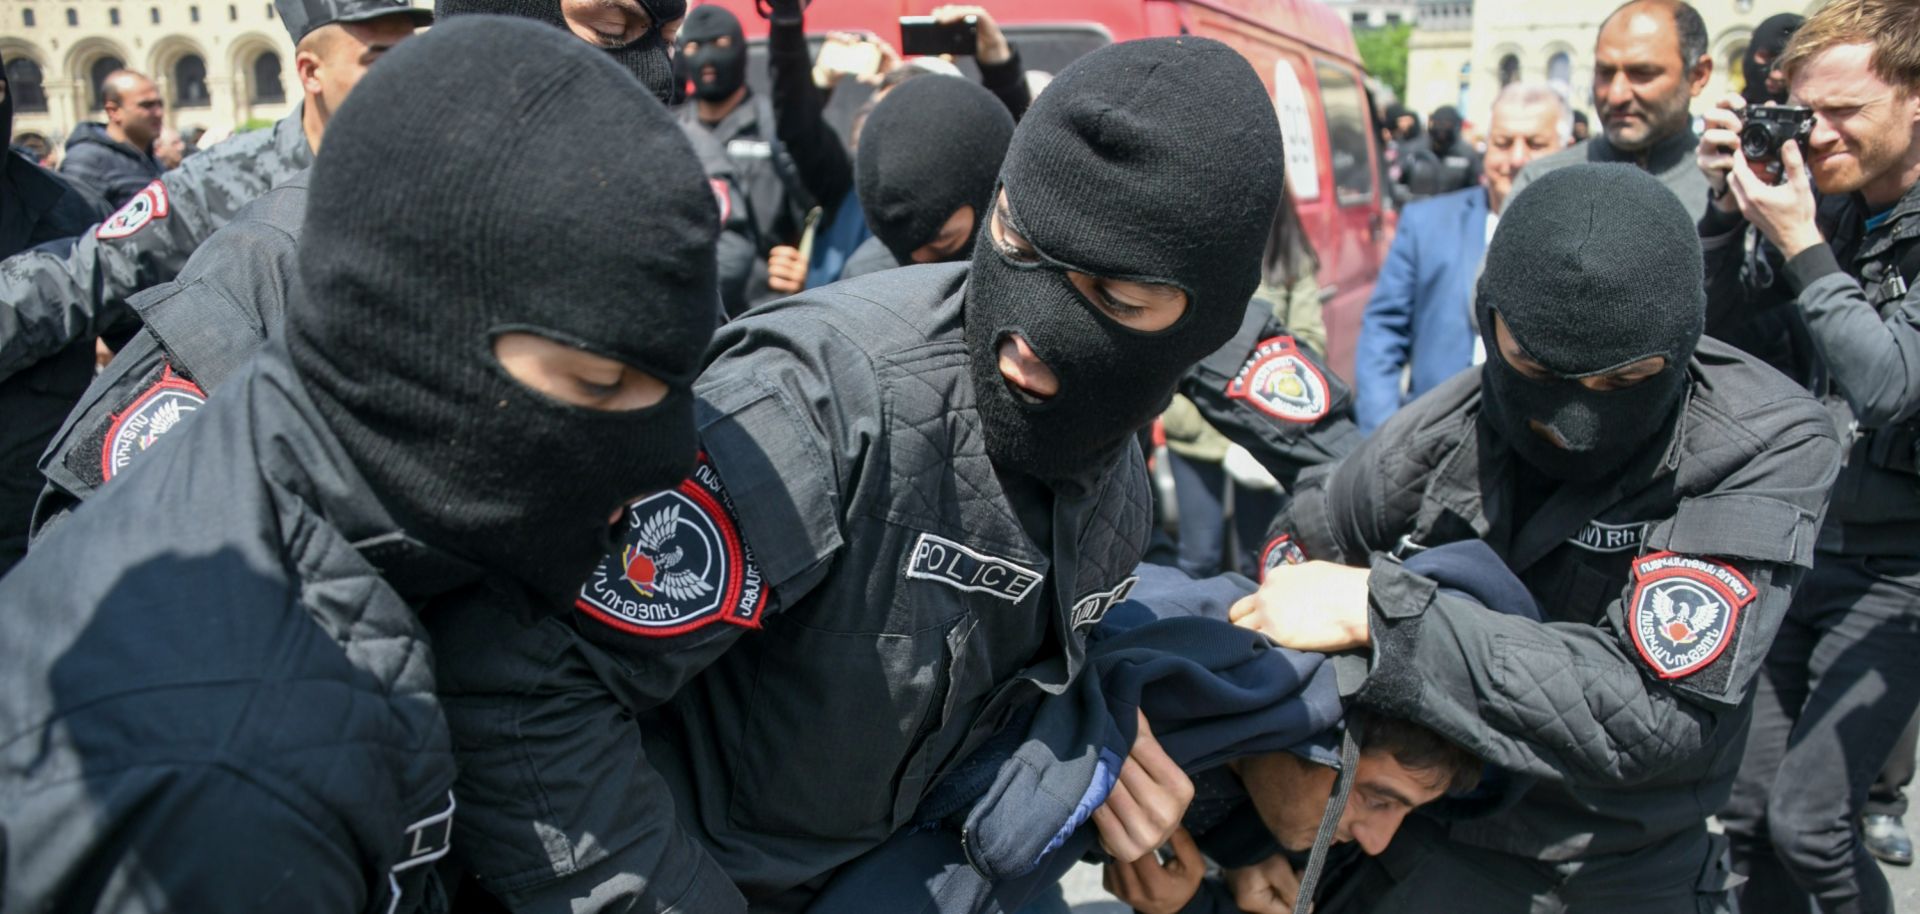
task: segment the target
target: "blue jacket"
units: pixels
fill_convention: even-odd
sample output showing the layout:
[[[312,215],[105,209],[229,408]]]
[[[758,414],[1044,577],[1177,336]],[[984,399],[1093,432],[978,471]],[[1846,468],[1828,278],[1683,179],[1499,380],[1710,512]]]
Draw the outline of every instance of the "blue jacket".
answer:
[[[1356,353],[1356,417],[1361,431],[1370,432],[1404,404],[1471,365],[1476,333],[1470,319],[1472,290],[1485,249],[1488,202],[1485,188],[1473,187],[1410,204],[1403,212],[1389,255],[1366,307]],[[1404,397],[1399,389],[1403,368],[1411,365],[1411,383]]]

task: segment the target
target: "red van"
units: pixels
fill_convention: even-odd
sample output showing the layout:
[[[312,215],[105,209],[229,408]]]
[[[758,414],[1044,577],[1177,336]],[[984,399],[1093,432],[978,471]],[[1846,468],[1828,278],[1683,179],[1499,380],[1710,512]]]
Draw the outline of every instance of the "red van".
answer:
[[[1235,48],[1251,62],[1271,91],[1286,141],[1289,182],[1301,216],[1322,263],[1320,275],[1332,368],[1350,379],[1361,314],[1385,255],[1391,232],[1383,196],[1381,156],[1362,66],[1347,23],[1318,0],[981,0],[1020,52],[1025,67],[1055,73],[1079,55],[1111,42],[1144,37],[1190,34],[1215,38]],[[898,17],[929,14],[942,0],[821,0],[806,9],[807,32],[818,39],[831,31],[865,31],[899,44]],[[766,92],[765,21],[754,9],[754,0],[716,0],[740,17],[752,46],[749,79],[757,92]],[[843,130],[866,95],[865,87],[848,84],[836,90],[827,117]],[[959,62],[972,77],[971,61]]]

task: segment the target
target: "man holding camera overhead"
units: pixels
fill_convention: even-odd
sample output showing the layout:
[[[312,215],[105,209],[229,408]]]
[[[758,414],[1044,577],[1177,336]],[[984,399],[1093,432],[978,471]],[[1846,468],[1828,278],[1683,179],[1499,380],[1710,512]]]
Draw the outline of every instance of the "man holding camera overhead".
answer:
[[[1855,824],[1870,785],[1920,696],[1920,518],[1920,290],[1920,150],[1920,6],[1906,0],[1832,0],[1798,31],[1776,65],[1788,78],[1791,107],[1755,106],[1731,95],[1707,116],[1697,160],[1711,187],[1709,213],[1700,221],[1709,294],[1708,332],[1748,347],[1825,397],[1850,448],[1817,543],[1815,566],[1785,619],[1756,690],[1755,718],[1734,792],[1721,818],[1733,843],[1736,868],[1750,875],[1740,903],[1743,912],[1806,911],[1809,895],[1826,912],[1892,912],[1889,887],[1860,841]],[[1762,237],[1751,249],[1740,242],[1749,223]]]

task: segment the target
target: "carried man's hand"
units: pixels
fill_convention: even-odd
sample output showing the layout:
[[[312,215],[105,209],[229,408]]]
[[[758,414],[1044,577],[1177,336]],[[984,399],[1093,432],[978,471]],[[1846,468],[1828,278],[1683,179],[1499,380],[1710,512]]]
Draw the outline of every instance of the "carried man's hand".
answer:
[[[1195,791],[1191,781],[1154,738],[1144,713],[1138,712],[1138,734],[1108,798],[1091,816],[1105,851],[1123,864],[1137,861],[1164,845],[1178,828]]]
[[[1110,862],[1104,868],[1103,885],[1108,892],[1141,914],[1175,914],[1189,903],[1197,892],[1205,873],[1205,861],[1189,833],[1182,827],[1174,831],[1171,842],[1174,858],[1162,865],[1157,854],[1148,854],[1130,863]]]
[[[1259,590],[1235,603],[1228,612],[1234,624],[1264,633],[1280,646],[1296,650],[1330,653],[1370,646],[1368,586],[1370,571],[1318,560],[1295,565],[1279,565],[1268,571]]]
[[[1225,879],[1232,892],[1237,908],[1249,914],[1291,914],[1301,886],[1300,880],[1285,856],[1276,854],[1250,867],[1225,871]]]

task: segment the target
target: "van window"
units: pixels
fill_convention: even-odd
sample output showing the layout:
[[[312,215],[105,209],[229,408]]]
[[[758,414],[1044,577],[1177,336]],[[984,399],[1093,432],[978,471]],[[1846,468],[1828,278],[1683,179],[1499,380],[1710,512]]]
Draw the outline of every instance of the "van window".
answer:
[[[1359,84],[1347,70],[1329,61],[1315,60],[1315,67],[1328,134],[1331,164],[1338,201],[1342,206],[1372,202],[1375,191],[1373,166],[1367,136],[1370,126],[1365,99]]]

